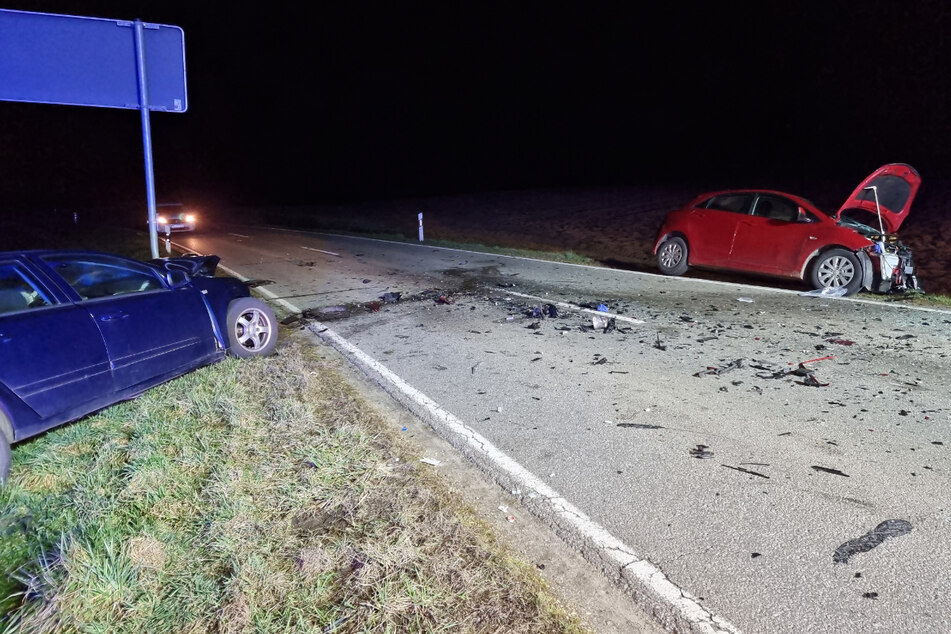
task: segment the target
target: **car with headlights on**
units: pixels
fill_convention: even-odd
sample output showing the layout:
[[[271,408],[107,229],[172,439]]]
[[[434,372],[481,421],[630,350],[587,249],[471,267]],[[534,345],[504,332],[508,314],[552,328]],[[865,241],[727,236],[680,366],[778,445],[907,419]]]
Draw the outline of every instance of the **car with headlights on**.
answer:
[[[10,445],[140,393],[149,388],[231,354],[242,358],[269,354],[276,345],[278,330],[273,311],[265,302],[251,297],[248,285],[232,277],[214,277],[218,256],[183,256],[143,262],[105,253],[45,250],[0,253],[0,433],[0,481],[6,477],[10,464]]]
[[[181,203],[173,202],[175,203],[160,203],[156,205],[156,233],[187,232],[192,232],[196,230],[197,226],[197,215],[191,210]]]
[[[882,166],[861,182],[841,207],[833,213],[822,211],[803,197],[772,190],[747,189],[710,192],[698,196],[683,207],[668,214],[658,233],[654,247],[660,272],[669,275],[682,275],[691,267],[736,271],[801,280],[816,289],[829,289],[848,296],[862,290],[885,293],[918,289],[911,250],[900,242],[895,234],[907,216],[921,182],[918,172],[910,165],[895,163]]]

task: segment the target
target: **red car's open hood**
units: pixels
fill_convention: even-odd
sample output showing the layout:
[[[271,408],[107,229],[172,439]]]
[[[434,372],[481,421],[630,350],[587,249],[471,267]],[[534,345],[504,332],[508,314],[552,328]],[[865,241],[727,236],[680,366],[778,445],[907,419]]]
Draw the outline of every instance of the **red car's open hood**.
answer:
[[[865,179],[853,192],[835,215],[838,220],[846,210],[860,209],[877,216],[875,192],[870,187],[876,188],[883,227],[888,234],[897,232],[908,213],[921,182],[918,172],[911,165],[896,163],[882,166]]]

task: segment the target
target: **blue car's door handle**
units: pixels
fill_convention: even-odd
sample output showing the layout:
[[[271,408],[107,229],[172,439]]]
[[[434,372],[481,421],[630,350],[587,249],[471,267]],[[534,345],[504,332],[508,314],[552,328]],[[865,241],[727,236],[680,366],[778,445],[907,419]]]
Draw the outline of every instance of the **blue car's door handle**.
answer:
[[[5,343],[6,343],[12,340],[12,338],[10,337],[6,337],[1,331],[0,334],[0,344]]]
[[[126,318],[129,316],[128,313],[120,312],[104,314],[100,316],[100,320],[104,322],[113,321]]]

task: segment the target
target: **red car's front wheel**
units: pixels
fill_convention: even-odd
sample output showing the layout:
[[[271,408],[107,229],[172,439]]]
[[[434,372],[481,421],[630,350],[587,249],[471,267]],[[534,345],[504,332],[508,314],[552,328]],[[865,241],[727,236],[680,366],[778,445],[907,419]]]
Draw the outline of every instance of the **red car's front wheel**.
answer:
[[[862,281],[862,270],[858,259],[855,254],[845,249],[835,248],[822,253],[816,260],[811,269],[810,280],[814,288],[846,288],[846,295],[852,295],[860,289]]]

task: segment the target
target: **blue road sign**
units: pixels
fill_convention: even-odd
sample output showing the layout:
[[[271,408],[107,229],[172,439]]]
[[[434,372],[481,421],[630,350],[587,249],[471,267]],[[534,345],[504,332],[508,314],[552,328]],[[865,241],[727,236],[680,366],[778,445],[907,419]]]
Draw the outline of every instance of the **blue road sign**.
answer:
[[[136,39],[136,22],[54,14],[26,12],[0,9],[0,100],[69,105],[91,106],[181,112],[187,110],[187,97],[183,30],[176,26],[142,23],[142,50],[145,54],[146,102],[141,104]]]

